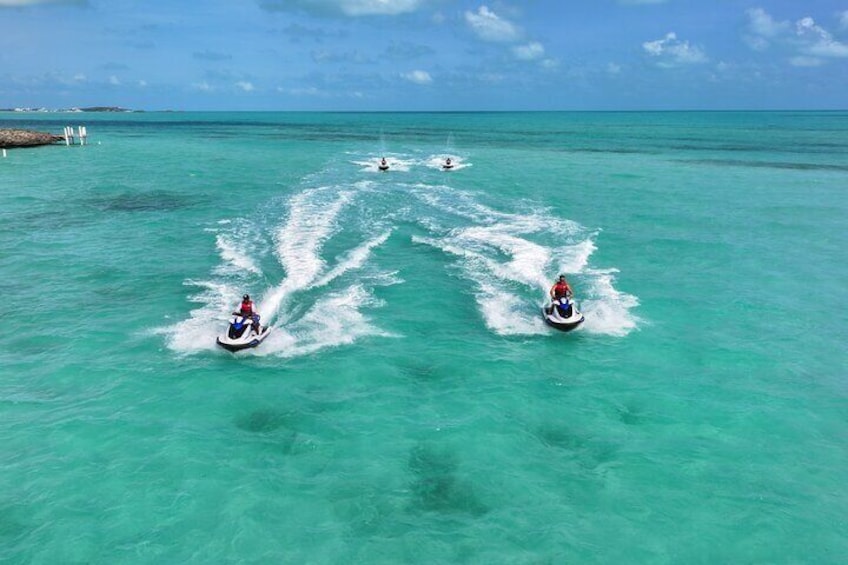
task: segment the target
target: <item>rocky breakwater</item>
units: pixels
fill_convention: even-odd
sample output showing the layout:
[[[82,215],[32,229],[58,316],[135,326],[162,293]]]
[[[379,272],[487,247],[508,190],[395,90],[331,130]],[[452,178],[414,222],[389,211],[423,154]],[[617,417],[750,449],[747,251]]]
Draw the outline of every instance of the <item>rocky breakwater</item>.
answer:
[[[0,129],[0,148],[30,147],[48,145],[64,140],[63,136],[48,133],[16,129]]]

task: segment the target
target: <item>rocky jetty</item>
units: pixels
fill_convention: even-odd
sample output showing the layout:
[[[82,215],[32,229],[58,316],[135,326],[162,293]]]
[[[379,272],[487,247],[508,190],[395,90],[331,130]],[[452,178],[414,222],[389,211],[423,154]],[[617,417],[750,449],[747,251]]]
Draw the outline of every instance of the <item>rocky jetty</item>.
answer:
[[[56,135],[48,133],[16,129],[0,129],[0,148],[31,147],[52,144],[65,139],[60,135]]]

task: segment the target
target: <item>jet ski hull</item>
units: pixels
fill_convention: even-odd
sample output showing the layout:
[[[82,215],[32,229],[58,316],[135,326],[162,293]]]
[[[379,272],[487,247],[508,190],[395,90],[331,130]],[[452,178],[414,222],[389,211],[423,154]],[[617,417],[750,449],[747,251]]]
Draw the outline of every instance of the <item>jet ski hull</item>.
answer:
[[[250,335],[232,339],[227,336],[219,336],[216,341],[218,345],[227,350],[234,353],[243,350],[256,347],[261,344],[270,332],[271,327],[263,327],[260,333],[250,332]]]
[[[582,315],[575,321],[567,322],[559,322],[552,319],[543,308],[542,312],[545,323],[551,327],[561,331],[566,332],[576,329],[579,325],[583,323],[585,319]]]
[[[562,316],[558,308],[547,308],[543,307],[541,310],[542,316],[546,324],[560,331],[567,332],[575,329],[585,321],[585,317],[579,312],[573,304],[569,304],[568,309],[568,316]]]

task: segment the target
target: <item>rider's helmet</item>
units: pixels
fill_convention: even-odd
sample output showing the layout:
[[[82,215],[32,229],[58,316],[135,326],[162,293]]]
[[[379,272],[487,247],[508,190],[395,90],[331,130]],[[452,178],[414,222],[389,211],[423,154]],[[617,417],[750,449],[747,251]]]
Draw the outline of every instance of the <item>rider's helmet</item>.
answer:
[[[246,301],[250,300],[249,294],[244,294],[243,296],[243,300]]]

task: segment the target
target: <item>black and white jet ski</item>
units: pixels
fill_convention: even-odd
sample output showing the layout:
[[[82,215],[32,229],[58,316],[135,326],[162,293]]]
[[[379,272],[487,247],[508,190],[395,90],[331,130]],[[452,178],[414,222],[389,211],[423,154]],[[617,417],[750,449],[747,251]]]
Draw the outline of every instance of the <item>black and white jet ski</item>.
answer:
[[[453,169],[454,165],[454,164],[450,158],[448,158],[442,165],[442,169],[445,170],[449,170]]]
[[[389,165],[385,159],[382,159],[380,163],[378,164],[378,168],[379,170],[384,172],[389,170]]]
[[[258,326],[258,331],[256,326],[251,318],[242,316],[235,312],[228,326],[227,333],[217,338],[217,344],[231,352],[236,352],[241,350],[258,346],[267,336],[271,330],[270,326]]]
[[[568,296],[563,298],[555,299],[551,305],[542,308],[542,314],[545,322],[549,325],[559,330],[567,332],[576,328],[585,320],[584,316],[577,310],[576,306]]]

